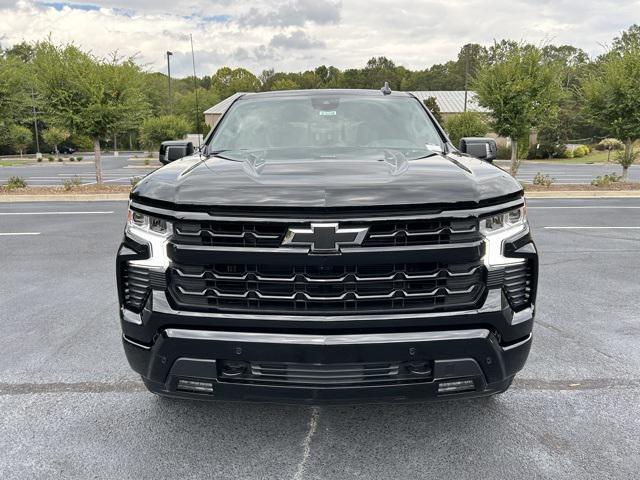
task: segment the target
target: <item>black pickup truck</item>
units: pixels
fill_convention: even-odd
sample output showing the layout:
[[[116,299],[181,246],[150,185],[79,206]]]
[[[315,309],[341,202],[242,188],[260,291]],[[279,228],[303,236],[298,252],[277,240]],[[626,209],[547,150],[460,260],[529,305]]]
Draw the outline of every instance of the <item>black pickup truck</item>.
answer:
[[[187,398],[317,403],[332,402],[395,402],[482,396],[504,392],[525,362],[531,346],[538,267],[537,252],[530,233],[522,187],[515,179],[490,163],[458,152],[421,101],[409,94],[385,89],[288,91],[242,95],[230,106],[197,154],[168,164],[143,179],[132,191],[124,238],[117,254],[117,278],[124,348],[131,367],[140,374],[149,390],[160,395]]]

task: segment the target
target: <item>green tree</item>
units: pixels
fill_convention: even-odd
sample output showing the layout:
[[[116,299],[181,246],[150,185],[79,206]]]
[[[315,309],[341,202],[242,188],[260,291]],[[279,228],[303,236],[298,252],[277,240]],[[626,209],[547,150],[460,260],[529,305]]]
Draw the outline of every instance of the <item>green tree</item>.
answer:
[[[208,128],[205,122],[203,111],[219,102],[221,99],[218,93],[212,89],[208,90],[203,88],[198,88],[197,103],[196,100],[196,91],[192,90],[176,96],[174,108],[174,113],[182,117],[188,122],[190,132],[195,133],[199,131],[206,133]]]
[[[98,58],[83,52],[73,45],[57,46],[48,41],[36,44],[33,62],[34,72],[40,94],[47,100],[45,104],[46,116],[55,124],[65,128],[72,132],[90,136],[93,144],[97,183],[102,184],[101,141],[111,135],[124,131],[141,120],[147,111],[148,105],[143,90],[141,70],[132,58],[121,59],[114,55],[108,59]]]
[[[70,137],[70,133],[67,129],[51,126],[42,132],[42,137],[44,141],[48,144],[53,146],[56,153],[58,152],[58,146]]]
[[[28,87],[28,77],[26,65],[17,57],[8,55],[0,55],[0,129],[4,129],[7,135],[9,125],[16,123],[23,123],[25,119],[29,118],[30,97]]]
[[[271,85],[271,90],[294,90],[300,88],[298,84],[294,81],[290,79],[286,78],[281,78],[274,81]]]
[[[247,70],[243,68],[232,69],[228,67],[221,67],[211,78],[211,88],[218,92],[221,98],[226,98],[238,92],[253,92],[260,90],[260,82],[257,77]]]
[[[424,99],[423,103],[431,112],[437,121],[441,124],[443,123],[443,120],[440,108],[435,97],[429,97]]]
[[[582,90],[587,112],[594,123],[602,128],[611,136],[623,140],[625,147],[618,159],[623,169],[623,179],[627,180],[629,167],[639,154],[633,148],[634,141],[640,139],[640,45],[632,44],[626,48],[618,51],[613,51],[606,55],[599,65],[597,71],[583,81]]]
[[[462,137],[483,137],[488,133],[489,128],[483,114],[476,112],[468,111],[454,115],[445,120],[444,127],[448,134],[450,139],[454,145],[458,146]]]
[[[561,78],[555,62],[544,62],[541,50],[533,45],[496,44],[494,51],[488,52],[495,59],[479,71],[471,87],[477,92],[479,104],[492,110],[493,129],[501,136],[510,137],[512,145],[511,162],[511,174],[516,175],[520,165],[518,153],[518,139],[526,136],[532,127],[537,127],[545,120],[556,115],[558,102],[562,95]]]
[[[19,125],[11,125],[8,130],[9,143],[17,152],[18,150],[21,157],[22,157],[23,153],[32,142],[33,138],[31,130],[23,126]]]
[[[182,139],[189,132],[189,124],[184,118],[174,115],[165,115],[167,116],[153,117],[144,120],[140,126],[140,138],[141,144],[150,150],[157,150],[162,142],[168,140],[175,140]]]

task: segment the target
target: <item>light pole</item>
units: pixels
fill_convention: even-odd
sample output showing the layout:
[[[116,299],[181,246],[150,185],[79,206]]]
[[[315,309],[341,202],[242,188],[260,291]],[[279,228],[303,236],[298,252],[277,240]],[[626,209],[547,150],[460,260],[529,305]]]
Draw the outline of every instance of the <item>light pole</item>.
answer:
[[[38,126],[36,113],[35,96],[34,92],[32,87],[31,92],[32,102],[32,106],[34,125],[34,129],[36,144],[36,159],[38,159],[42,156],[40,151]]]
[[[174,54],[170,51],[166,51],[167,60],[168,82],[168,96],[169,110],[169,114],[172,114],[172,103],[171,84],[171,80],[170,61],[170,57]]]

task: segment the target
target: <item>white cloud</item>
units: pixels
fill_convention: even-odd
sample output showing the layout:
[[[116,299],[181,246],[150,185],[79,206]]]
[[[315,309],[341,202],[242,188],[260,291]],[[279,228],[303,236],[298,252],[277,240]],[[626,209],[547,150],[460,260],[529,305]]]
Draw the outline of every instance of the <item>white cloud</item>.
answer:
[[[188,75],[190,52],[189,33],[193,33],[199,74],[210,74],[222,65],[242,66],[258,73],[263,69],[304,70],[325,63],[343,68],[363,66],[369,57],[384,55],[409,68],[422,68],[454,58],[462,44],[470,42],[488,44],[503,38],[535,42],[569,43],[583,48],[592,54],[597,54],[622,30],[628,28],[640,9],[640,0],[497,0],[490,2],[475,0],[332,0],[254,0],[249,3],[236,0],[110,0],[102,2],[87,0],[58,1],[52,0],[22,0],[16,3],[0,0],[0,44],[4,47],[23,41],[41,40],[50,34],[55,42],[72,42],[99,55],[104,55],[116,49],[123,55],[138,54],[141,61],[151,69],[164,70],[166,50],[174,51],[175,75]]]

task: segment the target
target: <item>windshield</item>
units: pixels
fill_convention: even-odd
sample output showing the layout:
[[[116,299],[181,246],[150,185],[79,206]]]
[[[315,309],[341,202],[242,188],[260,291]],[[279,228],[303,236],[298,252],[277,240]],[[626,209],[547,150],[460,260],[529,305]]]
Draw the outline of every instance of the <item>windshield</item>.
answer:
[[[328,155],[355,156],[373,151],[389,151],[400,152],[408,159],[420,158],[443,150],[443,143],[434,125],[417,100],[410,97],[374,97],[350,95],[320,95],[241,99],[234,104],[223,118],[208,147],[209,152],[233,159],[244,159],[249,153],[268,152],[269,157],[321,158]]]

